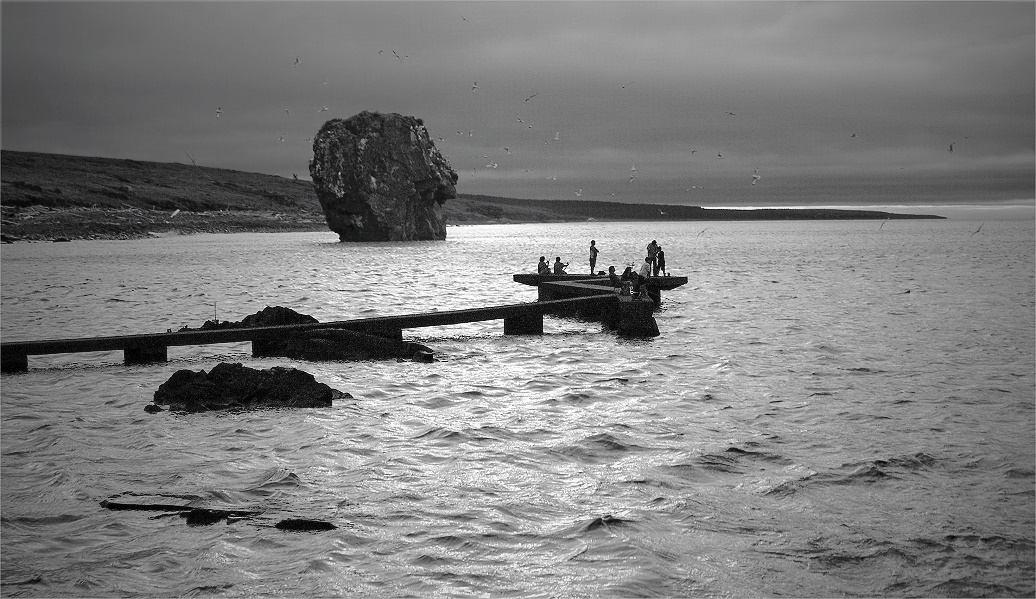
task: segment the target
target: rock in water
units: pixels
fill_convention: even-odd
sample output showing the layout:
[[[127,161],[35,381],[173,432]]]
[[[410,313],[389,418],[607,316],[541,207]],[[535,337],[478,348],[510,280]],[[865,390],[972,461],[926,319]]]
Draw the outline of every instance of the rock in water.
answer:
[[[224,409],[239,410],[261,408],[281,408],[330,407],[333,400],[353,397],[316,381],[312,374],[293,368],[275,367],[266,370],[256,370],[237,364],[220,363],[207,372],[203,371],[179,370],[157,389],[154,395],[154,405],[168,405],[170,411],[192,413]]]
[[[446,239],[446,231],[442,206],[447,199],[455,198],[458,176],[445,157],[436,148],[421,120],[410,116],[364,111],[345,120],[335,119],[325,122],[314,139],[310,173],[329,228],[339,234],[340,241],[397,241]]]

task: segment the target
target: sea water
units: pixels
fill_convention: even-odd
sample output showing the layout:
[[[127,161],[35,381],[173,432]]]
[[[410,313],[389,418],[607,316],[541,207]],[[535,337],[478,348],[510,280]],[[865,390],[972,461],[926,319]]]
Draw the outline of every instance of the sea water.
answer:
[[[29,357],[29,372],[0,376],[2,468],[0,586],[3,596],[879,596],[1032,596],[1034,592],[1034,429],[1034,223],[949,221],[599,223],[452,227],[445,242],[341,244],[329,233],[205,235],[138,240],[7,245],[2,248],[2,338],[7,341],[163,332],[213,319],[239,320],[268,306],[285,306],[325,321],[535,301],[536,289],[512,282],[511,274],[532,271],[540,255],[570,263],[569,272],[586,272],[589,240],[601,248],[597,269],[640,263],[652,238],[664,247],[670,272],[690,278],[687,285],[663,294],[656,339],[622,339],[593,322],[547,317],[543,336],[503,336],[501,320],[404,332],[437,351],[435,364],[389,361],[315,363],[251,356],[249,343],[169,348],[169,363],[126,367],[119,352]],[[179,369],[206,370],[221,362],[296,367],[355,397],[324,409],[192,414],[144,413],[157,387]],[[256,517],[200,527],[153,512],[109,511],[99,502],[124,494],[197,496],[196,506],[260,511]],[[285,518],[316,518],[338,526],[326,532],[288,532],[272,525]]]

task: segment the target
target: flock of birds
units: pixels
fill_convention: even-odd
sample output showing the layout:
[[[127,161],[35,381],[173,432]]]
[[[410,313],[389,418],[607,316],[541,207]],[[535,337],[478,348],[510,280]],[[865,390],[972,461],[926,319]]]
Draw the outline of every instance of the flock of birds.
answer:
[[[516,123],[527,130],[533,130],[536,125],[534,121],[525,121],[520,111],[515,113]],[[500,166],[499,162],[488,154],[480,154],[486,169],[496,169]],[[752,186],[756,186],[763,179],[759,167],[755,167],[748,182]],[[626,183],[632,185],[637,181],[638,174],[636,164],[632,163]],[[543,144],[547,145],[560,143],[562,139],[560,130],[556,130],[553,137],[543,140]],[[403,65],[410,56],[391,49],[389,53]],[[475,138],[475,129],[469,129],[466,133],[460,129],[455,132],[458,137]],[[482,89],[478,80],[473,80],[470,86],[470,94],[477,94]],[[524,97],[522,107],[540,96],[539,90]],[[302,63],[301,56],[295,56],[291,66],[297,70]],[[215,113],[216,120],[225,115],[222,106],[217,106]],[[320,105],[314,110],[318,114],[331,110],[325,105]],[[292,108],[286,105],[283,109],[287,119],[292,117]],[[693,185],[686,188],[686,192],[704,189],[702,185]],[[627,81],[620,86],[624,91],[634,85],[634,81]],[[958,141],[950,141],[947,150],[953,153]],[[510,146],[505,146],[501,148],[509,158],[512,154]],[[576,197],[583,197],[585,191],[581,187],[574,192]],[[725,160],[722,151],[716,151],[716,160]],[[281,134],[277,139],[278,144],[287,140],[286,134]],[[725,110],[726,117],[736,117],[737,113]],[[558,174],[545,177],[551,181],[557,181]],[[853,139],[859,138],[857,132],[850,132],[849,137]],[[477,167],[472,167],[472,175],[477,177],[478,171]],[[448,140],[438,135],[438,141],[445,144]],[[385,55],[385,49],[377,50],[377,55]],[[689,151],[692,156],[698,153],[698,149],[693,149]],[[314,138],[308,136],[305,141],[311,144]],[[469,22],[467,18],[460,16],[464,22]],[[525,167],[524,172],[529,174],[529,169]],[[323,85],[327,85],[327,81],[323,80]]]

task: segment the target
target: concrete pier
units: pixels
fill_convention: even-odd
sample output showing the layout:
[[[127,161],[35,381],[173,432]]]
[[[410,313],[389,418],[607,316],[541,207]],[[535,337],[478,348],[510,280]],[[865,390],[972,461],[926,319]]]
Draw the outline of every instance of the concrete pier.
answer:
[[[620,296],[605,277],[590,277],[574,275],[513,275],[516,282],[538,286],[538,301],[489,307],[296,325],[182,331],[150,334],[32,341],[0,342],[0,373],[28,371],[28,356],[33,355],[107,351],[122,351],[126,365],[166,362],[168,358],[168,347],[241,342],[251,342],[253,357],[268,356],[272,341],[301,330],[337,328],[357,331],[401,341],[403,329],[451,325],[476,321],[503,320],[505,335],[542,335],[544,314],[574,317],[588,321],[600,321],[606,328],[628,336],[658,336],[659,330],[652,314],[660,299],[660,290],[674,288],[687,283],[686,277],[653,277],[649,279],[647,297]]]

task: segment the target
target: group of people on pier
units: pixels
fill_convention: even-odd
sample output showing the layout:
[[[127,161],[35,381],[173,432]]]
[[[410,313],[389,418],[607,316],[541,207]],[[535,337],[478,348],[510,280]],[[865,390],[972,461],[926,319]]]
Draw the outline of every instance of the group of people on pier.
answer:
[[[627,266],[622,275],[616,275],[615,266],[609,266],[608,275],[614,287],[622,287],[629,281],[634,290],[639,289],[650,276],[668,276],[666,271],[665,252],[656,240],[652,240],[646,247],[647,254],[638,271],[634,271],[632,266]],[[561,257],[557,255],[552,267],[547,261],[545,256],[540,256],[537,268],[538,274],[567,274],[565,270],[570,264],[561,262]],[[595,271],[599,252],[595,240],[591,240],[589,248],[589,266],[591,275],[603,275],[604,271]]]

